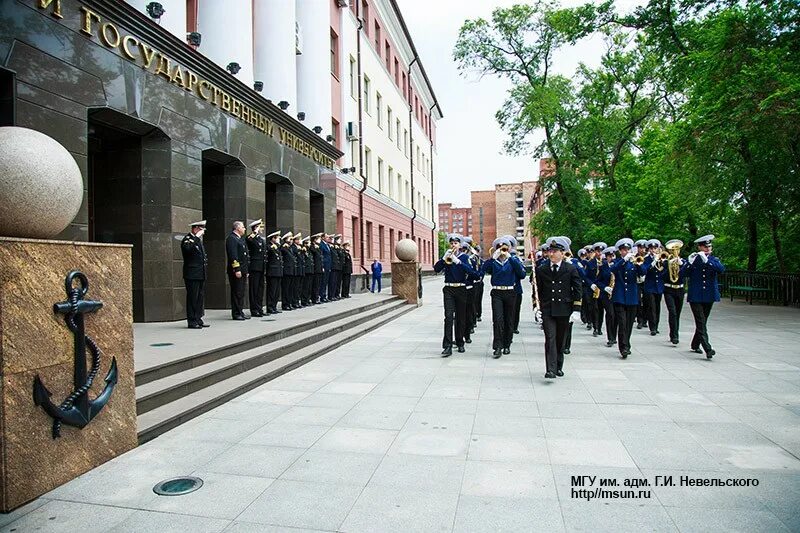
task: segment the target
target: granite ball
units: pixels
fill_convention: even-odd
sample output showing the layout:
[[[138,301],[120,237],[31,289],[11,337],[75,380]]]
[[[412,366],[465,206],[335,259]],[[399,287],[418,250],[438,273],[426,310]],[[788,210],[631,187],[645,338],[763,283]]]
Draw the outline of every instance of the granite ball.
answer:
[[[410,239],[403,239],[398,241],[395,247],[395,256],[402,261],[409,262],[416,261],[418,254],[418,248],[416,242]]]
[[[0,236],[38,238],[52,238],[64,230],[77,215],[83,199],[83,181],[80,170],[74,158],[62,145],[52,138],[38,131],[19,127],[0,127]]]

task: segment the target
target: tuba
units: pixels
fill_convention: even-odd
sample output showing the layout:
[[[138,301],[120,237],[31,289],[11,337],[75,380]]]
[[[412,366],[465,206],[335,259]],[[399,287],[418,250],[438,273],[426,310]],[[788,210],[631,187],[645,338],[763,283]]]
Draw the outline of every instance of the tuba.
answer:
[[[680,259],[680,251],[684,244],[680,239],[674,239],[667,242],[665,246],[672,256],[672,259]],[[676,284],[678,283],[680,275],[680,263],[677,261],[668,262],[668,270],[671,283]]]
[[[572,259],[573,255],[572,254],[569,250],[564,253],[564,258],[569,260]]]

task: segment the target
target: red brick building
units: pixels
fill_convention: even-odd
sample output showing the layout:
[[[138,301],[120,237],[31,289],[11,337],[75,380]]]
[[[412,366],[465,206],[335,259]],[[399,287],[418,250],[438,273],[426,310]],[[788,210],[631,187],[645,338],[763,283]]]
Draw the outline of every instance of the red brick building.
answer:
[[[438,230],[447,233],[456,233],[467,236],[472,234],[473,230],[472,209],[468,207],[466,208],[452,207],[452,203],[440,203],[438,206],[438,213],[439,221]]]

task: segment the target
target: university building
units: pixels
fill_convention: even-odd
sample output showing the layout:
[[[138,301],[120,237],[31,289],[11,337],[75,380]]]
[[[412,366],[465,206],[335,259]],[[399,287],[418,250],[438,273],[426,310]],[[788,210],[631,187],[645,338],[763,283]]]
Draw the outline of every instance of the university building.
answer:
[[[429,268],[436,249],[432,208],[436,121],[443,116],[396,3],[391,0],[179,0],[0,0],[0,125],[32,128],[53,137],[72,153],[86,181],[82,209],[60,239],[133,244],[133,303],[135,321],[175,320],[185,318],[180,240],[193,220],[208,219],[205,243],[209,258],[206,307],[227,308],[224,241],[234,220],[264,219],[268,230],[340,233],[351,242],[358,271],[361,259],[383,258],[387,271],[394,243],[400,238],[414,238],[420,247],[423,266]]]

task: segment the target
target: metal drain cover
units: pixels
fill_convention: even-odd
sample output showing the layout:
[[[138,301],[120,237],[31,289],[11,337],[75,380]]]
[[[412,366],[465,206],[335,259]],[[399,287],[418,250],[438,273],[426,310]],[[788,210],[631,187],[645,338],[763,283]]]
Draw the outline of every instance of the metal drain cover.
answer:
[[[156,494],[164,496],[177,496],[187,494],[195,491],[203,486],[203,480],[196,477],[187,476],[169,479],[161,482],[154,486],[153,490]]]

